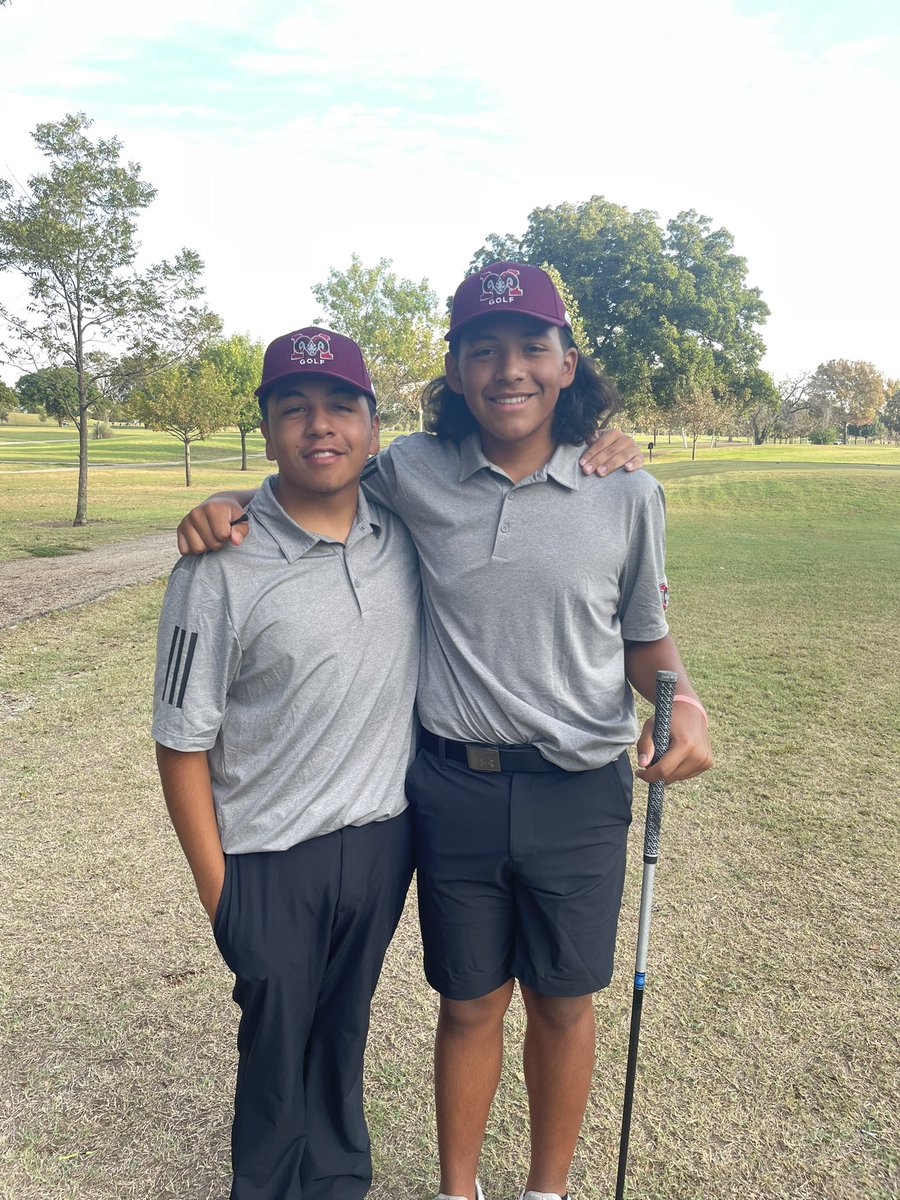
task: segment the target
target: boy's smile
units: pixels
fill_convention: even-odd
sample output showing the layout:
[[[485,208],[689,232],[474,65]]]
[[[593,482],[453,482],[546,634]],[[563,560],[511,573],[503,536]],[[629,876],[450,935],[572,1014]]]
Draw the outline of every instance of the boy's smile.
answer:
[[[486,316],[461,334],[458,356],[446,355],[446,370],[449,386],[462,394],[479,426],[484,454],[506,470],[507,465],[535,462],[528,470],[535,470],[548,460],[555,447],[551,432],[554,412],[561,390],[572,383],[577,361],[577,350],[563,347],[559,328],[524,315],[508,313]]]

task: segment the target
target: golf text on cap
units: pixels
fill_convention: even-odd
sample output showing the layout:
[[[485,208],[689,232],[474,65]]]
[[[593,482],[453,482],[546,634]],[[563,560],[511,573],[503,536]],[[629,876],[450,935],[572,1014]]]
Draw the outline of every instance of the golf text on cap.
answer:
[[[304,365],[322,365],[326,362],[333,360],[330,335],[322,333],[311,335],[303,331],[291,334],[292,342],[291,361]]]
[[[510,268],[498,273],[488,270],[480,275],[482,291],[481,301],[492,305],[497,304],[512,303],[514,298],[524,296],[524,292],[520,284],[520,273],[518,269]]]

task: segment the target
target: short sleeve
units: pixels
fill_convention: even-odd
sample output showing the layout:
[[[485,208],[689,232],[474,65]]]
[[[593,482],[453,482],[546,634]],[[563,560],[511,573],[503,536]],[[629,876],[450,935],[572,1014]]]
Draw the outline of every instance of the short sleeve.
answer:
[[[655,641],[667,635],[668,626],[665,614],[668,603],[668,587],[665,570],[665,504],[663,490],[657,486],[651,494],[638,516],[630,538],[627,556],[620,583],[619,612],[622,635],[626,641]]]
[[[201,559],[182,559],[172,572],[161,611],[157,638],[152,735],[156,741],[173,749],[185,751],[208,750],[214,745],[223,719],[227,692],[240,664],[241,648],[223,597],[197,576],[205,560]]]
[[[398,476],[398,466],[403,456],[403,447],[410,439],[402,435],[368,461],[362,472],[361,483],[367,499],[371,499],[393,512],[402,516],[403,502],[405,498],[405,492]]]

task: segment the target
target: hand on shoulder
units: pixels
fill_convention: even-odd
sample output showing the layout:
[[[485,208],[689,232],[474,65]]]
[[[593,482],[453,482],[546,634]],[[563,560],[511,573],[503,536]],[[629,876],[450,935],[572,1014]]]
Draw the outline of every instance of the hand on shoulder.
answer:
[[[620,468],[630,472],[643,468],[643,455],[633,437],[615,429],[606,429],[597,432],[580,460],[581,469],[586,474],[594,473],[604,476]]]
[[[181,555],[196,555],[211,550],[218,550],[229,544],[239,545],[249,532],[249,525],[241,504],[234,500],[214,496],[193,508],[180,522],[177,531],[178,550]]]

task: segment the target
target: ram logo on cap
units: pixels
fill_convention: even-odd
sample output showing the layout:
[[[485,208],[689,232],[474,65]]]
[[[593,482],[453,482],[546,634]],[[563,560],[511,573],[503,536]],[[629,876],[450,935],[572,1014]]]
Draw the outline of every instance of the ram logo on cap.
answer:
[[[481,281],[482,291],[481,300],[493,304],[500,302],[508,302],[514,297],[523,297],[524,292],[520,284],[519,273],[518,269],[507,269],[499,273],[488,271],[481,275]]]
[[[322,333],[311,335],[301,332],[292,335],[292,349],[291,360],[302,362],[309,365],[332,360],[333,356],[330,347],[330,336]]]

